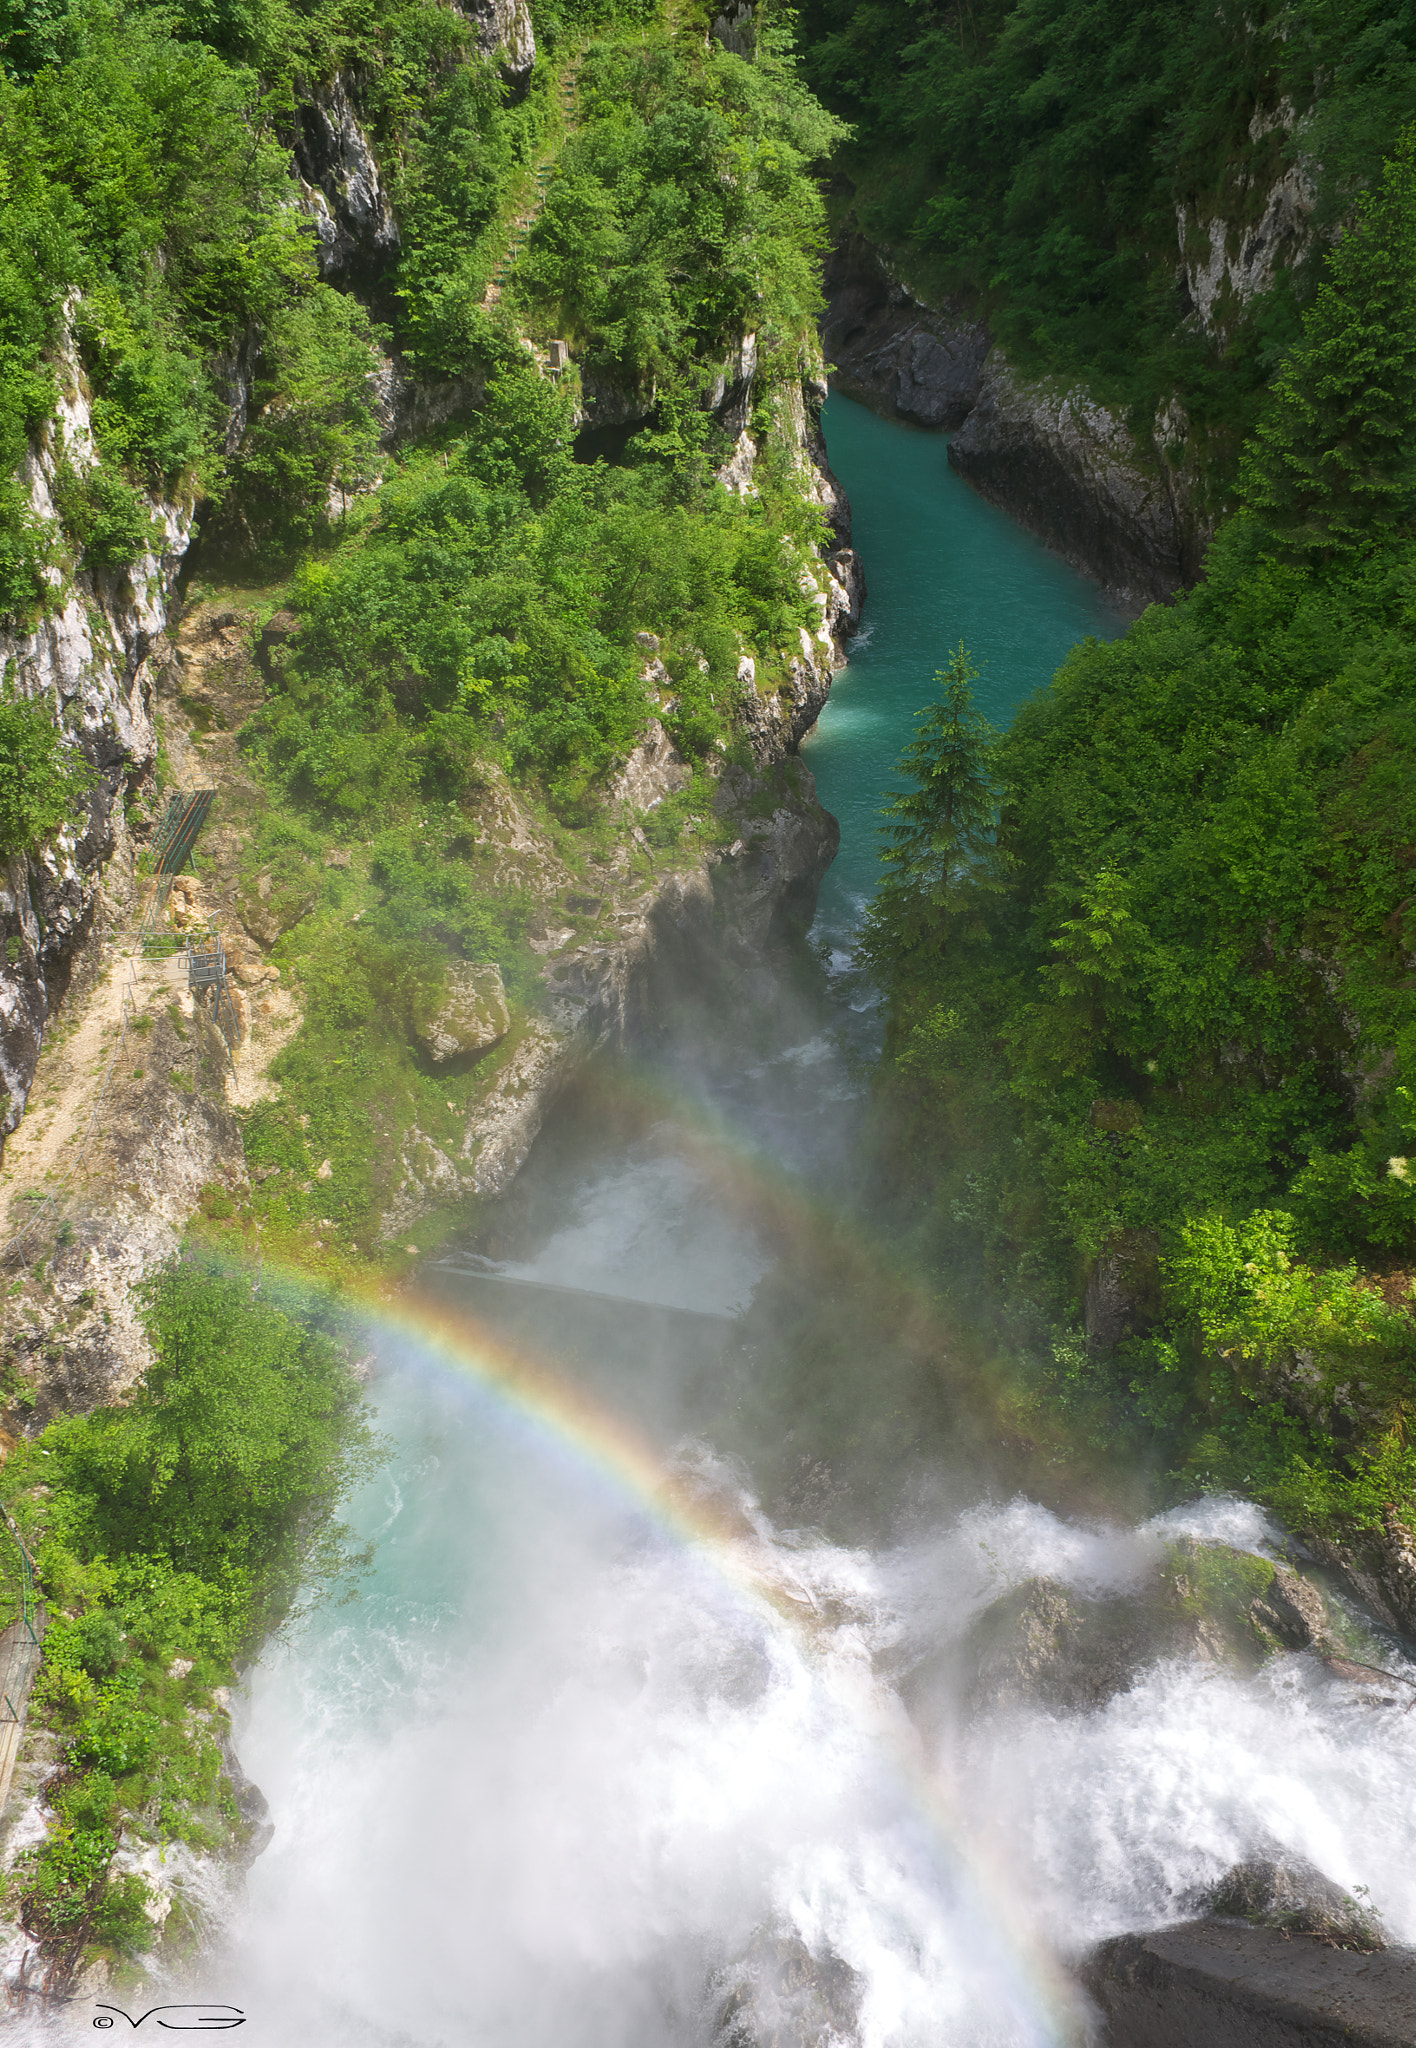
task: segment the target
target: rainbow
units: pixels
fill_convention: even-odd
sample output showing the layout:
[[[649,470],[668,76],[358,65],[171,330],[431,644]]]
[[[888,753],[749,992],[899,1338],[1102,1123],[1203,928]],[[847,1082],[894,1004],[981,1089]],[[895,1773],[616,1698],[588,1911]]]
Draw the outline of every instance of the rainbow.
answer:
[[[774,1629],[786,1630],[808,1667],[822,1672],[821,1645],[812,1628],[812,1606],[790,1584],[741,1512],[695,1484],[691,1473],[672,1464],[633,1426],[543,1360],[506,1345],[469,1314],[407,1290],[396,1298],[366,1296],[361,1305],[373,1332],[400,1341],[451,1384],[474,1386],[506,1413],[573,1458],[670,1539],[707,1565],[732,1596]],[[834,1686],[831,1699],[849,1712],[892,1778],[906,1809],[920,1817],[939,1870],[971,1908],[986,1959],[1012,1989],[1014,2016],[1025,2028],[1029,2048],[1062,2048],[1079,2040],[1083,2031],[1075,1987],[1017,1910],[1018,1886],[988,1845],[973,1839],[897,1704],[892,1715],[882,1694],[864,1688],[845,1700]]]

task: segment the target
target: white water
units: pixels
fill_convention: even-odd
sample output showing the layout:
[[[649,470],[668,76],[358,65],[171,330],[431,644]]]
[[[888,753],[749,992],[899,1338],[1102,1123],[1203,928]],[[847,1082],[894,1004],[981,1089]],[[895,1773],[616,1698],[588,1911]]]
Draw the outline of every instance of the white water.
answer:
[[[695,1452],[701,1479],[738,1503],[746,1557],[776,1605],[745,1597],[704,1554],[685,1548],[588,1460],[471,1384],[453,1385],[405,1346],[389,1358],[379,1397],[399,1455],[358,1508],[379,1543],[378,1574],[357,1605],[318,1616],[256,1672],[240,1752],[270,1800],[277,1836],[254,1870],[238,1948],[209,1993],[241,2004],[251,2042],[495,2048],[669,2048],[708,2041],[730,1967],[762,1926],[795,1931],[815,1955],[834,1953],[857,1973],[862,2048],[998,2048],[1074,2037],[1049,1990],[1048,1953],[1067,1959],[1104,1934],[1184,1917],[1230,1863],[1277,1840],[1370,1894],[1395,1937],[1416,1940],[1416,1718],[1336,1686],[1310,1655],[1279,1658],[1254,1679],[1162,1664],[1094,1714],[1015,1713],[920,1744],[886,1676],[953,1642],[999,1591],[1041,1571],[1096,1595],[1133,1585],[1166,1538],[1187,1532],[1262,1550],[1275,1534],[1251,1505],[1213,1500],[1132,1530],[1074,1526],[1027,1500],[971,1506],[902,1549],[875,1556],[773,1531],[707,1451]],[[611,1280],[643,1298],[725,1308],[744,1297],[764,1256],[662,1135],[591,1174],[528,1275],[578,1286]]]

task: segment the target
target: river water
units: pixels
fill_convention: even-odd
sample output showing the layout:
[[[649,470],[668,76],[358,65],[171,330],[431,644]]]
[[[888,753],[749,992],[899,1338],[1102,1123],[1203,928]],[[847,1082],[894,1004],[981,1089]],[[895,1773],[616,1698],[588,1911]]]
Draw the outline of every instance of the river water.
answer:
[[[317,1612],[254,1671],[238,1740],[244,1765],[268,1795],[277,1832],[250,1874],[248,1907],[215,1995],[241,2004],[254,2043],[391,2048],[743,2048],[776,2032],[782,2048],[1023,2048],[1084,2037],[1064,1966],[1101,1935],[1183,1917],[1230,1863],[1276,1841],[1308,1856],[1342,1884],[1366,1884],[1394,1932],[1416,1938],[1416,1867],[1411,1862],[1416,1715],[1372,1711],[1330,1684],[1312,1656],[1279,1657],[1254,1678],[1164,1663],[1093,1713],[943,1716],[918,1733],[901,1706],[900,1676],[943,1656],[997,1593],[1037,1572],[1103,1595],[1135,1583],[1167,1539],[1187,1532],[1262,1551],[1279,1536],[1249,1504],[1211,1499],[1135,1527],[1092,1525],[978,1488],[870,1550],[772,1524],[742,1467],[714,1447],[715,1361],[781,1248],[772,1221],[797,1186],[820,1203],[845,1174],[858,1088],[828,999],[731,1048],[687,1040],[541,1143],[495,1258],[457,1257],[428,1283],[471,1324],[391,1323],[377,1332],[376,1397],[394,1457],[352,1510],[377,1559],[356,1603]],[[826,421],[832,460],[853,498],[871,592],[866,633],[808,750],[823,795],[845,830],[820,929],[839,952],[871,882],[875,814],[936,666],[961,638],[986,665],[983,704],[1000,723],[1081,634],[1120,630],[1099,593],[969,493],[947,470],[943,440],[891,426],[833,398]]]

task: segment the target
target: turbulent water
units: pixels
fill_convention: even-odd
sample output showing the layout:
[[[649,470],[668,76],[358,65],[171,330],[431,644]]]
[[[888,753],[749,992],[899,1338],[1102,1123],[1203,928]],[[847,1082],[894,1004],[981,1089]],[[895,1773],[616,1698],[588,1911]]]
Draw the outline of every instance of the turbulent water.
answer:
[[[1101,1935],[1183,1917],[1232,1862],[1277,1840],[1344,1884],[1368,1886],[1393,1935],[1416,1940],[1416,1715],[1371,1708],[1329,1681],[1312,1655],[1280,1656],[1254,1678],[1165,1662],[1090,1714],[1016,1710],[974,1722],[946,1705],[921,1734],[901,1703],[907,1673],[943,1659],[998,1592],[1040,1572],[1090,1593],[1125,1591],[1181,1533],[1263,1551],[1278,1534],[1246,1503],[1211,1500],[1136,1528],[1081,1526],[1024,1499],[968,1497],[874,1553],[774,1527],[704,1429],[703,1366],[779,1252],[750,1192],[791,1173],[818,1200],[840,1179],[855,1106],[849,1064],[821,1020],[773,1044],[661,1070],[654,1083],[667,1107],[623,1136],[533,1162],[518,1240],[492,1262],[454,1261],[439,1282],[478,1313],[524,1301],[517,1337],[594,1389],[606,1416],[587,1422],[439,1358],[416,1336],[383,1333],[375,1394],[395,1455],[354,1509],[377,1563],[357,1603],[318,1613],[254,1672],[238,1746],[276,1821],[231,1952],[204,1989],[243,2008],[253,2042],[423,2048],[697,2048],[764,2038],[868,2048],[1004,2048],[1081,2037],[1064,1965]],[[976,529],[940,618],[963,617],[997,548],[1012,577],[1017,536],[969,497]],[[706,1510],[701,1521],[665,1513],[619,1442],[617,1417],[641,1430]],[[878,645],[891,646],[890,582],[869,527],[870,494],[832,443],[862,516]],[[1053,642],[1101,622],[1098,598],[1045,556],[1042,568],[1064,594]],[[848,876],[865,874],[861,816],[847,816]],[[942,443],[909,436],[909,461],[942,471]],[[875,673],[862,664],[841,693],[842,719]],[[891,671],[906,726],[909,688]]]

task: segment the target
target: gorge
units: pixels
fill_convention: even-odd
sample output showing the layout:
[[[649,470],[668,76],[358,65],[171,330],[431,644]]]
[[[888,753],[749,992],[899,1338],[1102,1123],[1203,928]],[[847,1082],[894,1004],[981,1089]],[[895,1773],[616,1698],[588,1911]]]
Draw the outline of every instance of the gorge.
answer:
[[[0,1731],[3,2026],[17,2041],[78,2038],[191,1995],[275,2044],[843,2048],[1416,2040],[1413,1329],[1411,534],[1416,531],[1416,144],[1401,127],[1416,60],[1387,0],[1269,10],[910,6],[813,0],[801,17],[600,0],[287,0],[237,9],[34,3],[0,42],[0,851],[3,855],[0,1574],[13,1737]]]

